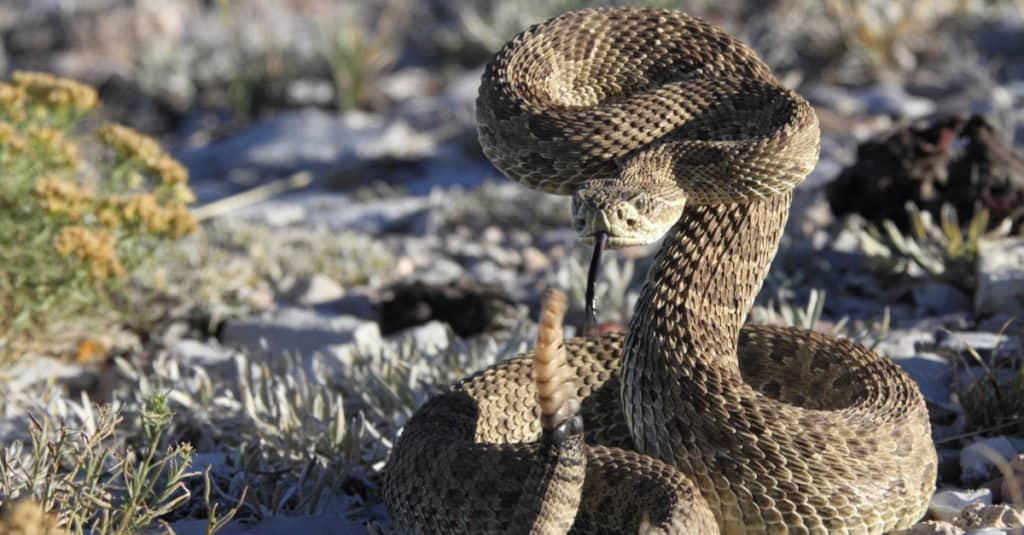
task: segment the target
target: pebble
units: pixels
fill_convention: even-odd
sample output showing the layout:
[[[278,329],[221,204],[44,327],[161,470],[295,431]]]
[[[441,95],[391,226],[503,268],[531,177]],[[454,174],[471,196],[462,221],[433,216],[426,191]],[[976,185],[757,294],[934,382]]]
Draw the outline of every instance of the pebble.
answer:
[[[320,273],[316,273],[310,277],[299,281],[287,292],[286,297],[294,303],[305,306],[314,306],[341,298],[345,293],[343,286],[328,276]]]
[[[934,519],[945,521],[953,521],[967,506],[978,503],[984,505],[992,505],[992,492],[986,488],[968,490],[945,490],[936,492],[933,496],[929,505],[928,512]]]
[[[533,273],[542,272],[550,268],[552,263],[550,258],[537,248],[530,246],[523,249],[522,256],[523,266],[527,273]]]
[[[188,339],[180,339],[170,345],[169,352],[183,363],[196,366],[225,375],[233,374],[235,368],[233,352],[226,348],[196,340]]]
[[[936,521],[930,520],[915,525],[907,529],[896,531],[891,535],[964,535],[963,530],[945,521]]]

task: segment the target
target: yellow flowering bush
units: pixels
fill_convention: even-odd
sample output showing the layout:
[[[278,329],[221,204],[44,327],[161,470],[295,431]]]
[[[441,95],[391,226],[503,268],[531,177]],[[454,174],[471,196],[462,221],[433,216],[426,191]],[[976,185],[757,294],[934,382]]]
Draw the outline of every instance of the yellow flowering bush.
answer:
[[[47,334],[46,327],[105,301],[123,277],[148,256],[159,242],[177,239],[197,229],[186,205],[194,200],[185,168],[165,152],[158,142],[124,125],[103,124],[91,132],[82,130],[80,121],[100,104],[96,91],[87,85],[43,73],[15,72],[9,82],[0,82],[0,244],[0,356],[24,342]]]

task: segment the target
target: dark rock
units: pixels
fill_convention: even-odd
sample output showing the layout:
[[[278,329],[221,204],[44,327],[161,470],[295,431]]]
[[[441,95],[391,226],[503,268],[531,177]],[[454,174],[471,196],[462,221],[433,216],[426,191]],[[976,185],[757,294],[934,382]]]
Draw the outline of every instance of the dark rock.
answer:
[[[859,144],[856,162],[845,169],[825,190],[831,208],[836,217],[856,212],[876,224],[890,218],[902,229],[907,229],[909,224],[905,206],[910,201],[938,218],[940,207],[947,202],[953,205],[961,222],[968,222],[978,203],[990,212],[990,225],[994,226],[1006,217],[1013,217],[1018,224],[1024,216],[1024,158],[1007,146],[1002,135],[994,126],[981,116],[955,117],[924,124],[916,124]]]
[[[379,307],[380,324],[382,333],[387,335],[412,326],[424,324],[432,320],[438,320],[449,324],[459,336],[466,337],[502,329],[508,318],[516,315],[517,307],[505,291],[498,285],[482,283],[470,278],[459,278],[445,284],[431,284],[420,281],[398,284],[385,291]]]

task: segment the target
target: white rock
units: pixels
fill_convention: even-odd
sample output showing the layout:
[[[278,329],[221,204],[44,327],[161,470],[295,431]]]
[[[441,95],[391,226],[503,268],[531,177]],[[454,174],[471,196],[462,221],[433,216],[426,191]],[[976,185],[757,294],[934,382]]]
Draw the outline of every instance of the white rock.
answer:
[[[950,521],[961,513],[965,507],[974,503],[980,503],[987,505],[992,505],[992,495],[990,490],[986,488],[968,490],[951,490],[939,491],[934,494],[929,505],[929,513],[936,519],[944,521]]]
[[[0,381],[6,392],[22,392],[34,384],[51,381],[65,384],[74,389],[86,388],[92,384],[96,376],[95,371],[89,368],[57,359],[41,356],[24,359],[0,371]]]
[[[889,331],[883,340],[879,341],[874,350],[895,359],[916,356],[919,352],[918,348],[922,346],[927,346],[934,343],[934,336],[930,330],[916,329],[904,329],[893,329]]]
[[[182,339],[175,342],[169,347],[169,352],[180,361],[184,363],[222,372],[232,372],[235,367],[232,351],[223,347],[219,347],[195,340],[187,339]]]
[[[954,353],[966,352],[969,348],[978,353],[980,357],[988,361],[991,357],[1002,358],[1013,358],[1020,354],[1023,348],[1020,339],[1002,334],[988,332],[966,331],[940,331],[937,336],[940,348]]]
[[[522,254],[523,266],[526,271],[530,273],[540,272],[549,268],[551,264],[551,259],[544,253],[535,247],[529,246],[523,249]]]
[[[300,281],[291,288],[288,293],[288,298],[295,303],[307,306],[314,306],[344,297],[345,291],[342,285],[326,275],[318,273],[306,279]]]
[[[975,312],[980,315],[1003,313],[1019,316],[1024,315],[1024,238],[1016,237],[990,241],[981,241],[979,248],[979,256],[977,272],[977,287],[975,292],[974,305]]]
[[[1019,452],[1024,451],[1024,439],[1016,439],[1003,436],[989,438],[973,443],[962,450],[960,459],[961,469],[961,480],[967,482],[978,481],[988,478],[997,471],[996,462],[1008,463]]]
[[[279,355],[285,353],[308,355],[321,348],[331,345],[352,342],[358,329],[370,322],[350,316],[322,316],[311,310],[291,307],[270,310],[258,316],[243,319],[227,321],[222,332],[221,341],[224,345],[242,348],[252,354],[264,354]]]
[[[433,352],[448,347],[451,343],[451,330],[445,323],[435,320],[400,332],[387,337],[392,340],[410,336],[414,342],[417,351],[428,352]]]

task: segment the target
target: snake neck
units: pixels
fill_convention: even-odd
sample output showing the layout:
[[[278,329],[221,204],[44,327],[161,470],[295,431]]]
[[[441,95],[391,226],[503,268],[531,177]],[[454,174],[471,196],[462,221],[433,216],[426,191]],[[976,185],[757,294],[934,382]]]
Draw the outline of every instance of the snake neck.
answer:
[[[778,247],[790,206],[791,194],[787,193],[762,200],[741,204],[700,205],[688,207],[667,235],[648,274],[627,332],[622,361],[622,401],[630,429],[638,450],[671,462],[675,456],[666,422],[669,415],[683,404],[710,391],[722,392],[738,383],[739,371],[736,349],[739,331],[759,290]]]

